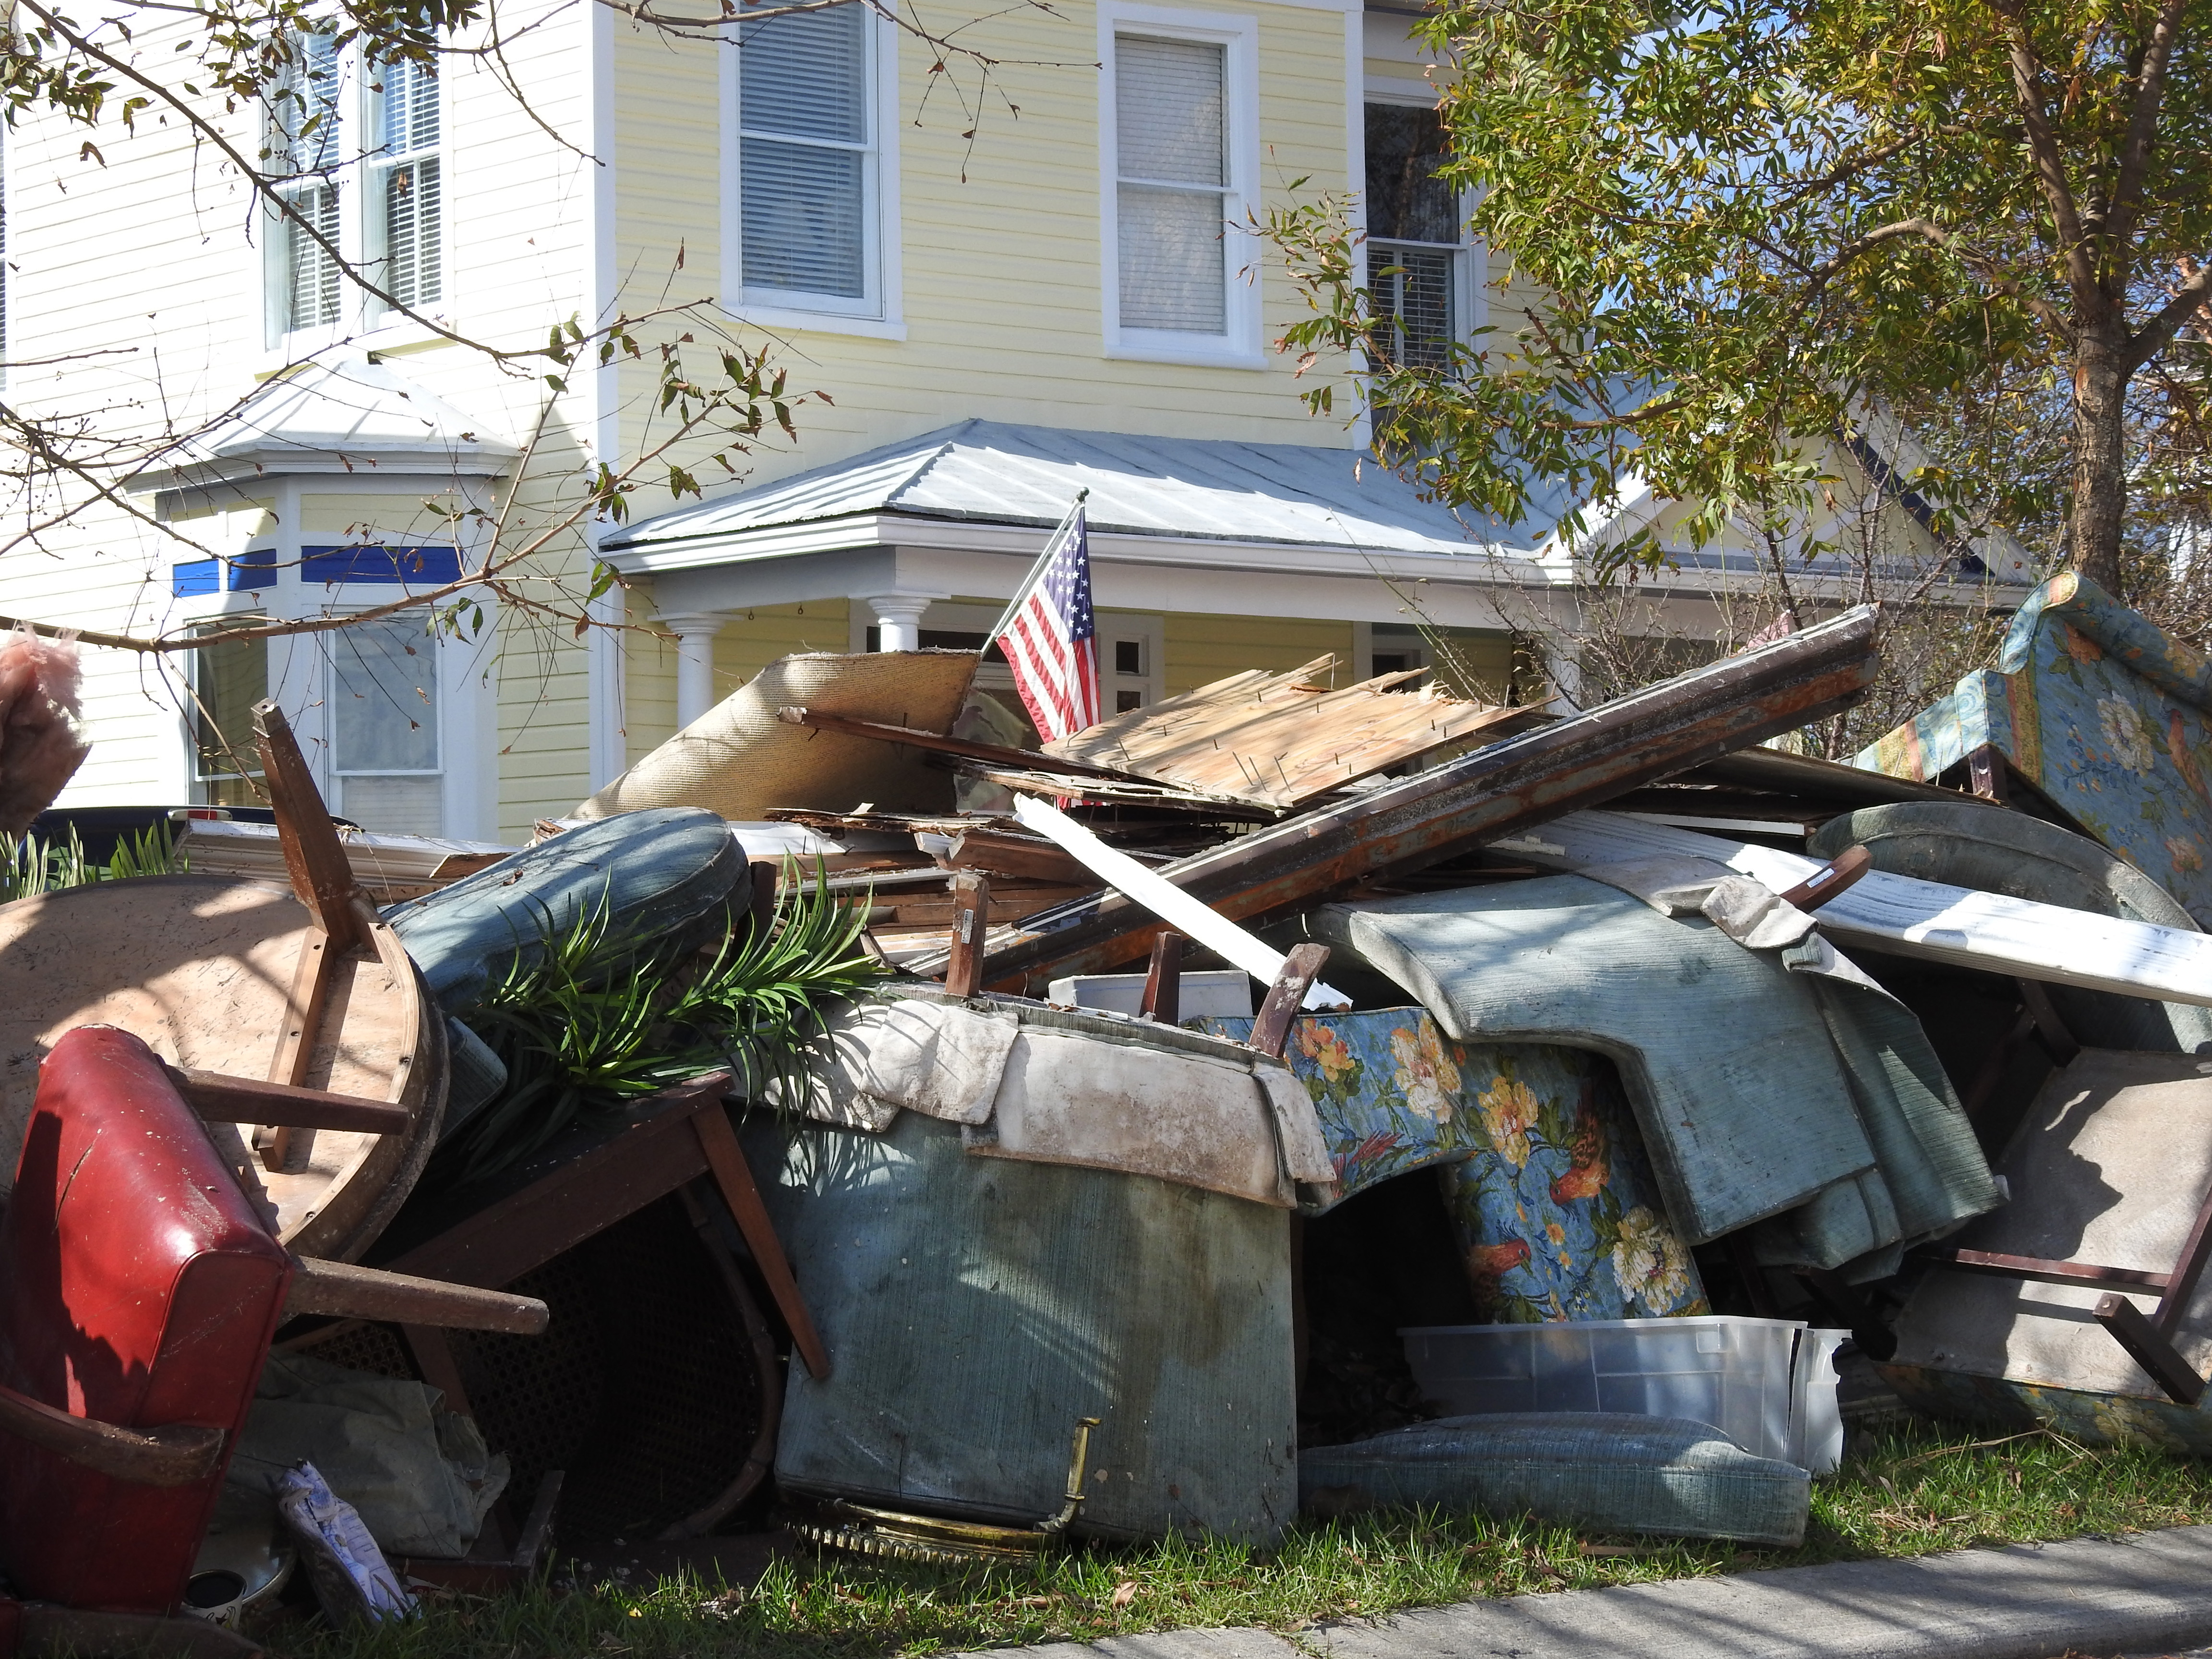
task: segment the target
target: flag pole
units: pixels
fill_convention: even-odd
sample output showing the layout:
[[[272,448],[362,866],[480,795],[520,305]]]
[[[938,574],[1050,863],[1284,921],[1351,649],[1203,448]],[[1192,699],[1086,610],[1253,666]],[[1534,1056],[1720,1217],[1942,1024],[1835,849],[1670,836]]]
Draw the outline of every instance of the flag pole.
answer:
[[[1042,550],[1006,608],[987,636],[987,645],[1000,639],[1045,572],[1054,547],[1076,516],[1081,511],[1090,492],[1089,487],[1079,490],[1069,510],[1048,536]]]

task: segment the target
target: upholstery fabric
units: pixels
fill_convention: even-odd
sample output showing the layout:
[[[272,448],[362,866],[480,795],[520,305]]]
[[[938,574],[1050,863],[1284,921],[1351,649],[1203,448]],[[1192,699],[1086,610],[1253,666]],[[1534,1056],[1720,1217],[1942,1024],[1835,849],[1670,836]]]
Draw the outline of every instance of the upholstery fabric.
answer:
[[[1932,781],[1983,746],[1994,746],[2024,776],[2081,825],[2175,897],[2202,926],[2212,923],[2212,665],[2196,647],[2169,636],[2082,576],[2068,572],[2043,585],[2014,615],[1995,670],[1970,674],[1947,696],[1853,757],[1858,768]]]

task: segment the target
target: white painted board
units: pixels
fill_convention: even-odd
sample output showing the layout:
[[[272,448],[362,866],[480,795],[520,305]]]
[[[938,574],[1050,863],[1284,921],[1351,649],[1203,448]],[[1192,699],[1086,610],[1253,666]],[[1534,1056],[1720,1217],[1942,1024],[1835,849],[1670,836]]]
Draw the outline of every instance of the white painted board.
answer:
[[[1871,871],[1848,890],[1813,912],[1822,933],[1846,949],[1854,943],[1905,956],[2028,979],[2212,1007],[2212,936]],[[1823,866],[1816,858],[1601,811],[1580,811],[1491,846],[1538,865],[1565,871],[1668,854],[1699,857],[1719,862],[1779,892],[1796,885]]]

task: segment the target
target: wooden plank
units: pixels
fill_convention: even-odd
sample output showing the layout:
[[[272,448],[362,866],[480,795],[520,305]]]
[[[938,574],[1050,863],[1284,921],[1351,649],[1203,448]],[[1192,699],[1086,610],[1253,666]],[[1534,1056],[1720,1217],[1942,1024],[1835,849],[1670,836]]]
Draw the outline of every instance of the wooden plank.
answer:
[[[346,1263],[297,1258],[284,1309],[286,1317],[311,1315],[532,1335],[543,1334],[550,1316],[547,1304],[535,1298]]]
[[[1156,938],[1139,1006],[1139,1016],[1165,1024],[1179,1024],[1181,969],[1184,941],[1182,935],[1164,930]]]
[[[2163,1291],[2169,1281],[2167,1273],[1966,1249],[1932,1248],[1917,1253],[1931,1264],[1968,1273],[2063,1285],[2116,1285]]]
[[[830,1361],[798,1287],[787,1257],[762,1201],[745,1158],[718,1099],[708,1103],[689,1120],[710,1170],[790,1331],[797,1350],[810,1375],[818,1382],[830,1376]]]
[[[695,1095],[672,1099],[667,1109],[451,1229],[384,1265],[395,1271],[487,1287],[502,1285],[708,1171],[687,1121],[698,1104]],[[726,1075],[709,1082],[716,1097],[726,1082]]]
[[[1263,982],[1273,983],[1282,976],[1289,958],[1158,873],[1103,842],[1085,827],[1044,803],[1024,798],[1016,800],[1016,817],[1026,826],[1049,837],[1101,878],[1151,911],[1161,920]],[[1307,1005],[1317,1007],[1349,1006],[1348,997],[1316,980],[1304,994]]]
[[[255,737],[264,768],[264,778],[295,890],[338,951],[362,943],[352,902],[359,894],[352,867],[282,708],[274,701],[265,700],[253,706]]]
[[[1343,666],[1333,653],[1286,672],[1247,671],[1138,709],[1113,715],[1085,731],[1045,745],[1051,766],[1072,771],[1076,762],[1106,767],[1198,793],[1291,811],[1358,778],[1389,769],[1494,726],[1528,716],[1530,710],[1474,702],[1435,691],[1409,692],[1398,689],[1428,672],[1424,669],[1388,674],[1336,690],[1327,684]]]
[[[940,862],[951,869],[975,869],[997,875],[1091,889],[1096,888],[1084,867],[1048,841],[988,831],[969,831],[957,837]]]
[[[207,1071],[167,1066],[166,1071],[185,1100],[204,1121],[379,1133],[405,1133],[413,1124],[413,1114],[404,1106],[364,1097],[256,1080]]]
[[[1783,892],[1780,898],[1800,910],[1812,911],[1840,896],[1872,870],[1871,855],[1863,846],[1853,846],[1800,883]]]
[[[2094,1310],[2094,1317],[2167,1395],[2180,1404],[2194,1407],[2205,1390],[2205,1379],[2184,1360],[2164,1333],[2153,1325],[2126,1297],[2109,1293],[2100,1299]]]
[[[1332,802],[1164,866],[1159,873],[1224,917],[1255,921],[1296,912],[1370,879],[1417,872],[1473,848],[1599,802],[1849,707],[1863,696],[1878,666],[1873,609],[1863,606],[1778,641],[1689,672],[1585,713],[1549,723],[1347,800]],[[1075,902],[1024,923],[994,949],[987,970],[991,988],[1040,993],[1053,977],[1107,971],[1146,953],[1158,921],[1119,892]],[[924,975],[940,971],[932,956],[904,964]]]
[[[945,980],[945,989],[951,995],[963,998],[974,997],[980,989],[984,939],[989,921],[990,893],[988,880],[975,872],[963,872],[954,876],[949,921],[951,932],[951,944]]]
[[[1249,1041],[1252,1047],[1279,1060],[1284,1054],[1296,1017],[1330,955],[1330,947],[1308,941],[1294,946],[1285,957],[1284,967],[1273,983],[1255,1021]]]
[[[1818,912],[1821,931],[1845,949],[1855,944],[1899,955],[2050,983],[2212,1007],[2212,934],[2182,931],[1874,871]],[[1595,811],[1564,816],[1528,836],[1491,843],[1530,862],[1558,870],[1671,854],[1700,857],[1723,863],[1780,891],[1804,879],[1820,867],[1819,861],[1800,854]]]

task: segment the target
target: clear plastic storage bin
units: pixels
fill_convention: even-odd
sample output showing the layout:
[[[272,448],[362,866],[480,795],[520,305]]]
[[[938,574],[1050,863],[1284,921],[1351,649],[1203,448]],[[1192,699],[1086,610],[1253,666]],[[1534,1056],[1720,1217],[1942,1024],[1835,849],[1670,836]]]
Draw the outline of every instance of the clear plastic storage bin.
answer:
[[[1832,1340],[1803,1342],[1806,1376],[1793,1388],[1793,1364],[1808,1328],[1802,1322],[1711,1316],[1589,1322],[1409,1328],[1401,1331],[1412,1370],[1425,1395],[1455,1415],[1547,1412],[1607,1412],[1688,1419],[1711,1425],[1747,1452],[1790,1462],[1827,1450],[1807,1445],[1803,1426],[1793,1438],[1793,1415],[1822,1422],[1820,1403],[1803,1395],[1826,1385],[1827,1416],[1833,1413]]]

